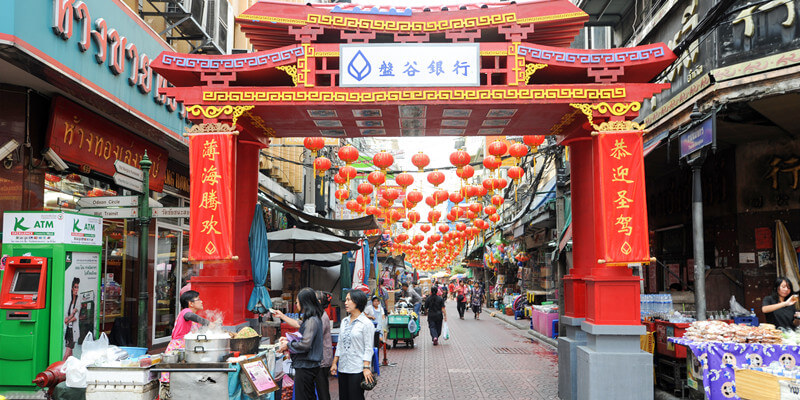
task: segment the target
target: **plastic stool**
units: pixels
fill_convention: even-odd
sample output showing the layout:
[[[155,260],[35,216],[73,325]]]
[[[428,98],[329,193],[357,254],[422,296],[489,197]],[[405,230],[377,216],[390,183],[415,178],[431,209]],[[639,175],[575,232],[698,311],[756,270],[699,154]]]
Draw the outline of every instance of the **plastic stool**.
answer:
[[[372,363],[373,369],[377,375],[378,376],[380,376],[380,365],[379,352],[379,348],[377,347],[373,347],[373,354]]]
[[[552,337],[553,339],[557,339],[559,335],[558,329],[558,325],[559,321],[560,320],[556,319],[552,321]]]

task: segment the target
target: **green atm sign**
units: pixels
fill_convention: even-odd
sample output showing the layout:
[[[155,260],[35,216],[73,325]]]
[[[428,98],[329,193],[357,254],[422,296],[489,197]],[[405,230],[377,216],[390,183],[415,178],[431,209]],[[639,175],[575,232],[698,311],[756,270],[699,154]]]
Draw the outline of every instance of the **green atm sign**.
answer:
[[[94,216],[68,212],[5,212],[3,218],[3,243],[50,244],[75,244],[102,245],[102,218]]]

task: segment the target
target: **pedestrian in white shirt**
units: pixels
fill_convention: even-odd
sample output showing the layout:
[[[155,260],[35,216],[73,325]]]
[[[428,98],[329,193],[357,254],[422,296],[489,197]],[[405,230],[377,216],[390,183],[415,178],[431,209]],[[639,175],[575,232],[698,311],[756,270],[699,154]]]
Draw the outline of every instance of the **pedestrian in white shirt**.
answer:
[[[380,298],[377,296],[372,296],[372,303],[365,308],[364,313],[368,319],[376,322],[376,329],[380,334],[382,339],[386,330],[386,323],[385,312],[383,308],[380,303]]]
[[[348,291],[345,302],[345,310],[350,314],[341,321],[339,339],[331,368],[331,374],[338,374],[339,384],[339,395],[341,399],[356,400],[364,399],[364,391],[361,387],[362,379],[371,384],[374,379],[372,374],[371,365],[373,354],[374,327],[372,323],[363,312],[367,303],[367,295],[356,289]]]

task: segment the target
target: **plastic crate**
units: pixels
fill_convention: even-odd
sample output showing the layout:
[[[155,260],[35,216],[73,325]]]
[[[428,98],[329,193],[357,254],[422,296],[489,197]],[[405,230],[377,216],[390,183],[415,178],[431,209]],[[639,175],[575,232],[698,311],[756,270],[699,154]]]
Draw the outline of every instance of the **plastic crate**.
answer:
[[[757,316],[745,316],[741,317],[734,317],[734,320],[733,318],[735,324],[744,324],[752,326],[759,326],[759,321]]]
[[[658,354],[681,359],[686,358],[686,347],[678,345],[668,341],[668,337],[683,337],[686,329],[691,325],[688,323],[672,323],[665,321],[659,320],[655,321],[656,329],[656,350]]]
[[[411,332],[409,331],[407,326],[389,326],[388,337],[389,340],[402,339],[410,339],[413,337]]]
[[[524,310],[516,310],[518,311],[514,311],[514,319],[516,320],[525,318],[525,314]]]
[[[553,326],[553,321],[557,320],[560,314],[557,313],[540,313],[538,317],[539,318],[537,331],[541,333],[547,337],[552,337],[554,329]]]

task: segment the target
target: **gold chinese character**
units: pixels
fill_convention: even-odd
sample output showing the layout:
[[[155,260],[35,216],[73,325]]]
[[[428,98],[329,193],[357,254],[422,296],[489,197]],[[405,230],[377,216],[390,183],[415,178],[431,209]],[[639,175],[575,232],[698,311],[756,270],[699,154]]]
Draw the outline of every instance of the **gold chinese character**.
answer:
[[[629,173],[629,169],[622,166],[617,167],[612,169],[613,175],[612,182],[618,182],[633,183],[633,181],[626,179]]]
[[[221,232],[216,229],[217,224],[219,223],[218,221],[214,221],[214,217],[212,214],[209,220],[203,221],[202,220],[202,224],[203,228],[201,229],[201,233],[214,234],[221,234]]]
[[[617,203],[617,209],[622,208],[630,208],[630,205],[627,203],[632,203],[632,199],[630,199],[626,197],[627,193],[627,190],[622,190],[617,192],[618,198],[619,199],[614,200],[614,203]]]
[[[207,159],[211,161],[215,161],[215,156],[220,154],[218,151],[218,144],[215,138],[214,139],[204,141],[202,157]]]
[[[616,232],[620,233],[624,233],[626,236],[630,236],[632,233],[632,227],[630,226],[629,225],[632,219],[632,217],[625,217],[621,215],[616,219],[615,225],[619,225],[622,227]]]
[[[625,144],[624,139],[615,140],[615,144],[611,152],[610,156],[618,160],[625,157],[632,155],[632,154],[628,152],[627,147]]]
[[[221,203],[218,198],[215,190],[210,190],[212,191],[202,193],[202,199],[199,207],[207,209],[211,209],[215,211],[217,210],[217,206]]]
[[[203,168],[202,181],[204,183],[209,182],[212,186],[216,185],[221,178],[221,176],[218,172],[218,170],[214,164],[208,168]]]

